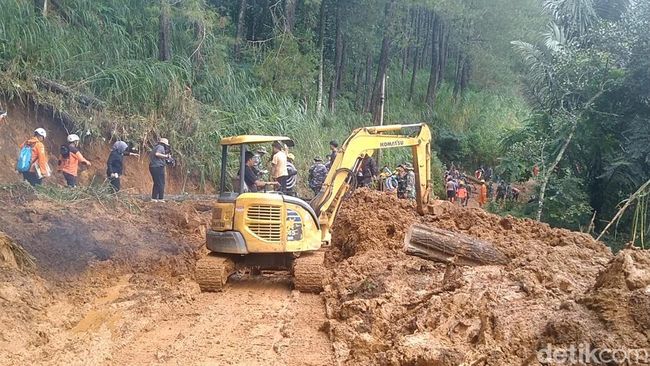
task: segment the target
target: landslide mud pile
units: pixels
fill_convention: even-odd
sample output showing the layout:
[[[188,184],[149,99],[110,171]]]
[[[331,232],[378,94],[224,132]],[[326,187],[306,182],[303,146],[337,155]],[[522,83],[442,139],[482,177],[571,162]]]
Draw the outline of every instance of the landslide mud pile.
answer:
[[[587,235],[549,227],[536,221],[501,217],[476,209],[464,209],[442,202],[434,210],[435,214],[417,216],[413,204],[374,192],[361,190],[356,192],[345,202],[335,223],[330,277],[325,291],[329,329],[338,361],[350,364],[425,365],[537,365],[540,353],[549,346],[560,349],[583,345],[603,349],[650,348],[650,253],[643,251],[626,250],[614,257],[608,248]],[[406,255],[402,250],[405,233],[412,223],[421,223],[477,237],[490,242],[510,259],[508,265],[458,266],[434,262]]]

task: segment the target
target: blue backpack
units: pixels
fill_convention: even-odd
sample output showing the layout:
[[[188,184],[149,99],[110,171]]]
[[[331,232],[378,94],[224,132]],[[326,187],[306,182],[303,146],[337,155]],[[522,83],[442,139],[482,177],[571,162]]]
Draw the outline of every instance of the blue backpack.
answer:
[[[32,160],[32,146],[25,144],[21,149],[19,154],[17,163],[16,168],[21,173],[29,171],[31,166]]]

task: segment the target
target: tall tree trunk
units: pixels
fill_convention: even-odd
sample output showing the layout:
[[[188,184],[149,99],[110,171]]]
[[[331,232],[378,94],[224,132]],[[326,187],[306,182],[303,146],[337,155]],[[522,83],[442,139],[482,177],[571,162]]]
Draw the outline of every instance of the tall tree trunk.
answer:
[[[236,31],[236,35],[234,47],[234,51],[235,59],[239,61],[241,54],[241,44],[244,38],[245,20],[246,11],[247,5],[247,0],[240,0],[238,15]]]
[[[462,97],[466,92],[469,86],[469,84],[471,76],[471,58],[468,56],[466,56],[463,68],[461,75],[460,86],[460,93]]]
[[[385,15],[384,19],[385,27],[377,72],[377,73],[373,88],[373,95],[371,105],[373,117],[373,121],[376,125],[380,120],[381,108],[380,103],[382,95],[381,86],[387,71],[390,61],[390,51],[392,44],[392,37],[390,29],[394,11],[393,11],[396,0],[389,0],[386,5],[385,10]]]
[[[433,17],[431,12],[427,11],[425,16],[425,20],[423,24],[424,44],[422,48],[421,57],[419,64],[419,69],[423,68],[427,64],[427,60],[429,55],[429,48],[431,37],[432,19]]]
[[[385,35],[382,41],[382,45],[379,62],[377,70],[377,73],[373,88],[373,93],[371,105],[374,125],[378,123],[380,119],[380,115],[381,87],[383,81],[387,71],[390,61],[390,49],[392,41],[389,35]]]
[[[418,55],[418,50],[416,47],[415,50],[413,60],[411,80],[410,84],[409,93],[409,101],[411,101],[413,97],[415,89],[415,86],[417,74],[418,69],[417,68],[419,58]]]
[[[194,31],[196,42],[196,47],[191,57],[193,65],[194,72],[196,73],[204,66],[203,44],[206,37],[206,31],[205,26],[202,20],[196,20],[194,23]]]
[[[336,1],[336,27],[335,50],[335,71],[330,86],[328,105],[329,111],[334,111],[336,104],[336,99],[337,97],[342,65],[343,43],[341,25],[341,0]]]
[[[321,0],[319,20],[319,36],[318,40],[319,56],[319,66],[317,86],[317,97],[316,110],[317,114],[322,114],[324,83],[324,44],[325,22],[325,8],[326,0]]]
[[[431,62],[431,66],[426,98],[426,102],[432,110],[435,106],[435,101],[437,93],[438,80],[439,74],[439,38],[440,40],[439,31],[439,17],[435,14],[432,29]]]
[[[403,78],[406,72],[408,61],[409,53],[412,42],[412,37],[413,17],[412,15],[413,11],[410,7],[407,12],[406,18],[404,22],[404,27],[403,31],[406,35],[406,40],[404,48],[402,50],[402,58],[401,77]],[[408,24],[410,20],[410,25]]]
[[[454,81],[453,96],[456,100],[461,90],[460,85],[461,87],[461,79],[465,61],[463,52],[460,50],[458,50],[455,73]]]
[[[367,54],[366,61],[366,65],[364,87],[364,106],[363,110],[366,112],[370,112],[371,110],[372,93],[371,82],[371,78],[373,62],[372,54],[370,49]]]
[[[364,76],[364,65],[360,64],[357,68],[355,75],[355,110],[361,110],[362,108],[363,98],[364,94],[363,92],[364,84],[363,80]]]
[[[447,27],[441,19],[440,24],[438,55],[439,59],[437,83],[439,87],[444,78],[444,72],[446,68],[447,39],[446,35],[447,31]]]
[[[344,39],[342,40],[343,44],[341,51],[341,58],[340,69],[337,76],[337,95],[343,88],[343,84],[346,72],[347,60],[346,56],[347,46],[348,43]]]
[[[284,33],[292,33],[295,22],[295,15],[297,0],[285,0],[284,15]]]
[[[421,26],[422,10],[418,8],[416,15],[415,34],[415,42],[413,46],[412,57],[412,72],[410,85],[409,92],[409,101],[411,101],[413,97],[415,89],[416,78],[418,69],[419,57],[419,50],[421,42]]]
[[[159,61],[167,61],[171,60],[171,24],[170,13],[171,11],[169,3],[165,0],[161,0],[161,10],[159,18]]]

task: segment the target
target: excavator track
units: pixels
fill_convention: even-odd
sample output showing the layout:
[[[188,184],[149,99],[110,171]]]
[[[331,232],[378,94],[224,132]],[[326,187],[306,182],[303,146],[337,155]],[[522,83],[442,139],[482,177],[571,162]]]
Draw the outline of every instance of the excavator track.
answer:
[[[299,257],[295,259],[293,265],[294,286],[299,292],[320,293],[323,289],[323,282],[325,273],[324,262],[324,251],[319,251],[315,252],[308,252],[302,253]]]
[[[215,253],[211,253],[198,261],[197,260],[195,276],[202,292],[218,292],[222,291],[230,275],[234,273],[235,269],[235,262],[230,258],[225,256],[221,256]]]

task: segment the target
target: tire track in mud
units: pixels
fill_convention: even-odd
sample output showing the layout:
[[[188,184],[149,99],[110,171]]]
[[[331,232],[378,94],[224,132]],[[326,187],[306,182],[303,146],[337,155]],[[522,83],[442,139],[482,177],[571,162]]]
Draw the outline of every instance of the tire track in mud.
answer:
[[[66,364],[134,365],[333,365],[330,340],[320,329],[325,319],[323,299],[318,295],[301,293],[290,290],[288,277],[257,277],[235,280],[221,293],[199,293],[196,285],[192,283],[183,284],[191,287],[192,300],[169,304],[161,300],[161,291],[153,290],[148,293],[140,288],[125,287],[123,280],[106,290],[106,295],[96,299],[75,326],[59,335],[59,341],[52,342],[34,361],[49,364]],[[47,354],[59,354],[51,359]]]

